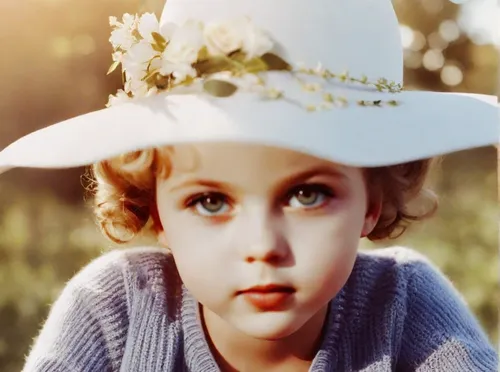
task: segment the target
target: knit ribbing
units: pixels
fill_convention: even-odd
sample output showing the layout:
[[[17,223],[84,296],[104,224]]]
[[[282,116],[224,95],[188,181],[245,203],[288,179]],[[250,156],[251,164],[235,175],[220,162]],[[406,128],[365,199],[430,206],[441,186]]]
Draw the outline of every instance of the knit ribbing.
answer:
[[[24,370],[29,371],[80,371],[84,372],[107,371],[119,370],[125,344],[129,318],[126,303],[125,281],[122,274],[123,256],[117,252],[113,252],[97,260],[93,261],[69,282],[52,308],[43,330],[37,339]]]
[[[418,370],[479,371],[492,371],[497,367],[492,364],[492,354],[490,349],[482,347],[487,341],[486,336],[481,332],[476,332],[480,325],[471,314],[465,303],[449,281],[442,276],[429,262],[421,260],[407,268],[409,275],[407,313],[403,343],[402,353],[413,368],[420,366]],[[419,323],[430,324],[432,327],[422,327]],[[415,348],[420,345],[419,350]]]
[[[202,328],[199,311],[199,307],[197,302],[185,289],[183,298],[182,317],[182,324],[184,332],[184,339],[185,345],[184,358],[186,362],[187,369],[190,371],[218,372],[218,367],[209,349],[208,344],[204,335]]]
[[[52,308],[48,318],[27,360],[24,372],[117,372],[122,371],[161,372],[219,372],[218,367],[208,345],[200,319],[198,303],[182,284],[172,257],[160,249],[146,248],[135,248],[109,253],[93,261],[69,282]],[[330,302],[321,344],[311,366],[312,372],[337,371],[381,372],[391,370],[429,372],[494,372],[498,363],[497,356],[472,314],[449,281],[422,256],[408,249],[394,248],[359,254],[351,276],[337,296]]]

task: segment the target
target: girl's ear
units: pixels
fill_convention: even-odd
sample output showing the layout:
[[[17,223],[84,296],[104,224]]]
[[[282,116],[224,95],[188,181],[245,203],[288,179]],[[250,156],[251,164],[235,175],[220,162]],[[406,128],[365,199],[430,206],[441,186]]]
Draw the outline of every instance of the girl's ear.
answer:
[[[382,202],[382,197],[380,193],[376,194],[378,195],[373,195],[368,202],[367,210],[364,223],[363,228],[361,232],[361,237],[363,238],[369,235],[373,230],[377,224],[379,220],[382,210],[383,203]]]

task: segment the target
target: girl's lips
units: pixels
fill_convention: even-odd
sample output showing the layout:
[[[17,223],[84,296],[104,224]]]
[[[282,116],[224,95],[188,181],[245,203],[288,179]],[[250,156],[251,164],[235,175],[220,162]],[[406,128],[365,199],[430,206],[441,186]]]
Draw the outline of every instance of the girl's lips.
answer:
[[[283,305],[292,297],[296,290],[290,286],[274,285],[259,286],[253,287],[243,291],[238,292],[238,294],[243,295],[246,301],[255,307],[261,310],[276,310]]]

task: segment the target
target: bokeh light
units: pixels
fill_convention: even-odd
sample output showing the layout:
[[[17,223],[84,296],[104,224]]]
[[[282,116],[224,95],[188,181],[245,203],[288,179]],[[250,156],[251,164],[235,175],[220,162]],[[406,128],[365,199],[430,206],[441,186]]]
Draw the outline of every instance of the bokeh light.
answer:
[[[455,65],[447,65],[442,68],[440,77],[444,84],[448,85],[449,86],[456,86],[463,82],[463,73],[461,69],[457,66]]]
[[[419,51],[425,48],[427,43],[427,41],[424,35],[421,31],[417,30],[414,30],[413,33],[414,33],[413,42],[410,47],[411,50],[415,51]]]
[[[413,30],[408,26],[406,25],[400,25],[401,40],[403,48],[406,49],[410,47],[413,43],[415,38]]]
[[[95,52],[96,46],[95,42],[92,36],[90,35],[85,34],[81,34],[76,36],[75,36],[72,41],[73,49],[76,54],[87,55],[89,55]]]
[[[64,36],[58,36],[60,37],[55,37],[52,41],[52,52],[54,56],[55,57],[61,59],[67,58],[71,56],[72,52],[72,47],[71,42],[69,38]]]
[[[410,69],[419,69],[422,65],[422,53],[410,50],[405,50],[404,53],[404,61],[405,67],[409,68]]]
[[[461,31],[457,23],[453,20],[446,20],[442,22],[441,23],[439,27],[439,34],[445,41],[450,42],[456,41],[460,36]]]
[[[441,50],[437,49],[430,49],[425,52],[425,53],[423,57],[423,65],[427,70],[434,71],[438,70],[442,68],[445,62],[445,59]]]

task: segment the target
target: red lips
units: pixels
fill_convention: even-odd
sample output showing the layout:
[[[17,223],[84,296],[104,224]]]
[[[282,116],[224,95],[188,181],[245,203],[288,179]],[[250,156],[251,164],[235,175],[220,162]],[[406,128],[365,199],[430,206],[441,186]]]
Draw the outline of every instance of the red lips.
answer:
[[[273,284],[262,286],[256,286],[243,291],[239,291],[237,295],[243,295],[245,299],[253,306],[261,310],[277,310],[288,302],[295,292],[294,288],[287,286]]]

